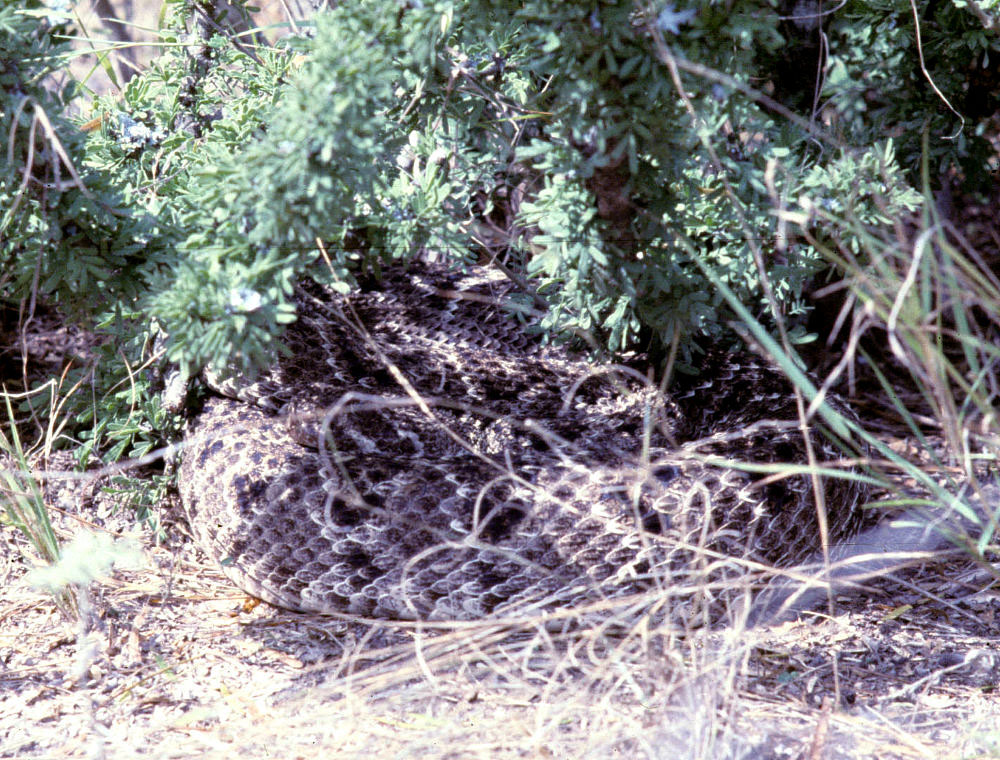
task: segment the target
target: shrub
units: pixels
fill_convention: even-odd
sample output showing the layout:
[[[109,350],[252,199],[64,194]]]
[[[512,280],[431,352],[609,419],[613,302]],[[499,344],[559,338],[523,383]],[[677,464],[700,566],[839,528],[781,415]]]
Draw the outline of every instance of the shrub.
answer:
[[[922,11],[920,59],[911,5],[903,2],[848,3],[818,18],[811,4],[753,0],[646,3],[356,0],[317,17],[311,37],[289,37],[276,46],[249,48],[220,34],[191,41],[190,3],[170,0],[161,57],[121,95],[95,104],[104,124],[87,139],[60,115],[71,92],[53,93],[40,83],[57,62],[54,39],[64,27],[39,17],[41,5],[23,0],[2,9],[4,59],[31,62],[5,68],[3,126],[14,148],[0,185],[5,207],[2,253],[8,295],[22,295],[33,282],[59,302],[114,328],[135,363],[153,319],[168,332],[167,357],[190,375],[208,361],[247,371],[267,361],[294,312],[289,298],[294,280],[307,275],[350,289],[356,275],[429,250],[454,262],[498,259],[530,285],[525,298],[548,305],[541,326],[554,335],[590,334],[606,350],[646,349],[655,359],[675,344],[688,359],[699,336],[720,337],[732,315],[704,271],[707,267],[759,316],[797,319],[804,312],[803,289],[827,263],[813,241],[833,237],[859,249],[854,220],[879,225],[916,210],[920,137],[926,133],[937,172],[981,179],[985,143],[974,120],[988,115],[972,76],[996,59],[996,42],[983,29],[986,10],[961,2],[931,4]],[[820,30],[830,49],[820,72]],[[98,288],[109,298],[98,307],[89,296]],[[766,299],[761,280],[769,280],[775,301]]]

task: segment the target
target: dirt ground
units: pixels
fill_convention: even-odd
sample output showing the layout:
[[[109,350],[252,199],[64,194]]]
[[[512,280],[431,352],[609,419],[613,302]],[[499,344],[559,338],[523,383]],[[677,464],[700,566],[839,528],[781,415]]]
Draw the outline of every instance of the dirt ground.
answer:
[[[18,534],[4,529],[0,559],[0,757],[64,758],[189,757],[358,757],[370,751],[381,757],[462,758],[879,758],[1000,758],[1000,653],[996,635],[1000,598],[987,571],[960,560],[903,572],[865,595],[842,598],[837,614],[747,632],[728,629],[674,636],[633,621],[625,631],[595,626],[560,634],[526,624],[471,624],[449,631],[380,628],[251,605],[183,535],[183,524],[163,515],[168,541],[158,544],[149,530],[137,533],[127,517],[97,512],[58,516],[59,532],[127,536],[142,550],[138,567],[115,571],[89,588],[81,624],[62,615],[50,595],[31,586]]]

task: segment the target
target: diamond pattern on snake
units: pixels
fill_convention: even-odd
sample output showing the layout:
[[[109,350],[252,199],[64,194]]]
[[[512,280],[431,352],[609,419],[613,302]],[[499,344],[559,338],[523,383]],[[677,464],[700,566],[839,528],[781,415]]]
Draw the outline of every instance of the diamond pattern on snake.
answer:
[[[810,477],[799,475],[760,485],[760,476],[705,460],[705,455],[755,464],[806,460],[793,394],[785,379],[745,354],[709,359],[698,378],[682,380],[666,395],[633,370],[596,366],[523,327],[504,306],[512,291],[507,279],[479,267],[461,273],[430,264],[413,264],[346,296],[311,283],[297,288],[298,318],[283,338],[289,349],[253,384],[208,378],[214,390],[189,428],[180,471],[181,498],[197,541],[244,592],[290,610],[386,619],[465,620],[520,612],[568,608],[678,583],[712,567],[713,577],[729,577],[744,560],[789,566],[819,549],[819,530]],[[829,477],[822,481],[833,542],[861,528],[864,491],[855,481]],[[812,439],[820,461],[843,456],[816,432]]]

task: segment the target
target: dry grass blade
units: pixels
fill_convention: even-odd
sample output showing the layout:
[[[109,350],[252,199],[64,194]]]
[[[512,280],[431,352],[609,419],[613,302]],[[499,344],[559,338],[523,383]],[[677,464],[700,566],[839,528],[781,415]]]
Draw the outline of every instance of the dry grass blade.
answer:
[[[4,392],[3,396],[8,420],[7,433],[0,431],[0,453],[3,457],[5,466],[0,472],[3,482],[3,502],[5,511],[12,525],[24,534],[43,560],[50,563],[59,560],[58,543],[49,518],[40,484],[32,474],[32,470],[18,432],[10,395]]]
[[[10,525],[22,533],[44,563],[52,565],[59,561],[61,554],[60,547],[49,516],[42,487],[35,476],[19,434],[10,394],[4,392],[3,397],[8,421],[6,434],[0,430],[0,497]],[[62,589],[54,594],[55,600],[64,613],[71,616],[75,613],[75,603],[71,594]]]

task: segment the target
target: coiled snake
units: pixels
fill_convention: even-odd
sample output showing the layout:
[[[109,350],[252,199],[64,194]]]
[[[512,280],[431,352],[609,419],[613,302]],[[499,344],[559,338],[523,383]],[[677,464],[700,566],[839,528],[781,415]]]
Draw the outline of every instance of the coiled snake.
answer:
[[[507,281],[479,268],[460,275],[435,265],[414,264],[406,271],[388,272],[379,284],[345,296],[308,284],[298,290],[299,318],[284,337],[290,351],[253,384],[219,383],[190,428],[180,471],[181,497],[197,540],[240,588],[273,604],[294,610],[399,619],[470,619],[522,610],[562,608],[679,582],[706,570],[729,577],[733,557],[786,566],[815,553],[820,541],[811,479],[803,474],[761,485],[760,477],[706,457],[754,463],[802,462],[804,445],[791,389],[781,376],[745,355],[710,361],[696,379],[683,380],[667,395],[626,369],[600,369],[559,347],[546,345],[501,307],[510,292]],[[824,487],[832,541],[851,534],[861,527],[863,488],[849,479],[825,478]],[[812,434],[820,460],[842,456],[822,435]]]

